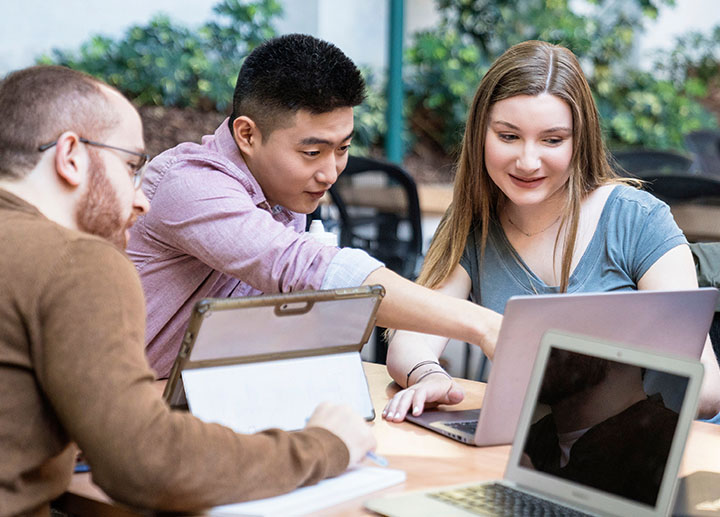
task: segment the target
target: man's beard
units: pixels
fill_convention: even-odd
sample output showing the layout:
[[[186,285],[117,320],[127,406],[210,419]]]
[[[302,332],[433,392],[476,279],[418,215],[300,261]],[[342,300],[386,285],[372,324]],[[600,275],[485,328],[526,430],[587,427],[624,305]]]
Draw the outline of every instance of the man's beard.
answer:
[[[552,405],[597,385],[606,378],[610,361],[603,359],[563,350],[552,349],[547,364],[542,386],[538,399],[541,403]]]
[[[88,189],[80,200],[76,210],[76,217],[78,228],[83,231],[106,239],[123,251],[127,244],[125,233],[126,229],[132,224],[133,216],[127,219],[123,219],[123,211],[116,192],[106,174],[105,168],[100,160],[94,153],[90,153],[90,161]]]

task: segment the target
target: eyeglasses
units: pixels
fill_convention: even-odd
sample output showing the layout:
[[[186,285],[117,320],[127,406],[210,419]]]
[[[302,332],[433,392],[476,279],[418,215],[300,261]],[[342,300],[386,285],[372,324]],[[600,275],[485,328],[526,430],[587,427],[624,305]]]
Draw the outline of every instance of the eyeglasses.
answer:
[[[147,164],[151,157],[145,153],[141,153],[114,146],[93,141],[80,137],[79,141],[88,145],[119,151],[139,157],[139,161],[132,166],[132,176],[133,186],[136,190],[140,188]],[[39,146],[37,151],[42,152],[56,145],[58,141],[56,141]]]

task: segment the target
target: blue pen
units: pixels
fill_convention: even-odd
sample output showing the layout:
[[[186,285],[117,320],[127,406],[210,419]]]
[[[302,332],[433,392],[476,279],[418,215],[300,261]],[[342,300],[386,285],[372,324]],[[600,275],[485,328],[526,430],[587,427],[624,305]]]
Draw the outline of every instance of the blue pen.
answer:
[[[90,470],[90,466],[84,461],[78,461],[75,465],[74,469],[74,473],[82,473],[89,472]]]
[[[387,467],[389,463],[387,459],[382,456],[378,455],[372,451],[368,451],[366,454],[366,457],[378,465],[382,467]]]

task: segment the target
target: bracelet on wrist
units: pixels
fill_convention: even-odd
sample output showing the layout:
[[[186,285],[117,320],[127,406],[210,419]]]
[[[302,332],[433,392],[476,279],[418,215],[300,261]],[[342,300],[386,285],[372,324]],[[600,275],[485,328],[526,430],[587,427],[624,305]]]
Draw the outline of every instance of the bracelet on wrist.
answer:
[[[435,374],[442,374],[446,376],[451,380],[452,380],[452,378],[448,373],[443,370],[431,370],[429,371],[424,373],[418,378],[414,384],[418,384],[421,380],[430,375]]]
[[[425,365],[434,364],[440,366],[439,362],[438,361],[430,360],[425,360],[420,362],[413,366],[407,374],[406,379],[406,388],[409,387],[409,381],[411,374],[415,371],[420,367]]]

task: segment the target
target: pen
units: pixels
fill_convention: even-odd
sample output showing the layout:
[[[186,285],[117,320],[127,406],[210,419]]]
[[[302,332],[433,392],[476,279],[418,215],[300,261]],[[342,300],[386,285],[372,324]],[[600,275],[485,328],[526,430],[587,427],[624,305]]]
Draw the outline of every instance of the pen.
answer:
[[[378,465],[382,467],[387,467],[389,463],[387,459],[382,456],[378,455],[372,451],[368,451],[366,454],[366,458],[367,458],[372,461]]]
[[[84,461],[78,461],[75,465],[74,469],[74,473],[80,473],[89,472],[90,470],[90,466]]]

